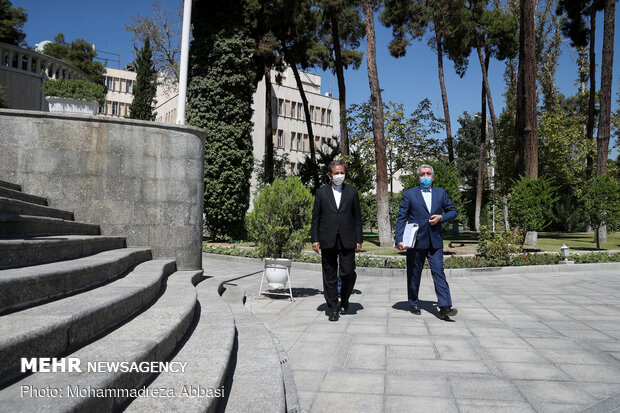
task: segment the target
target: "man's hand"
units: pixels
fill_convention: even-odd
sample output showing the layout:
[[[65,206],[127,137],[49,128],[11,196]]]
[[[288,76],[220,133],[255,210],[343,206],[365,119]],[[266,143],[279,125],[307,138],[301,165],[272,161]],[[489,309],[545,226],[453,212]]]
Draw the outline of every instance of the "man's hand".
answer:
[[[429,220],[429,224],[432,226],[436,225],[437,223],[441,222],[442,218],[442,216],[440,215],[434,214],[436,215],[432,215]]]
[[[313,250],[317,253],[319,253],[320,247],[320,243],[318,242],[313,242],[312,245]]]
[[[399,242],[396,246],[398,250],[402,250],[401,251],[406,249],[403,242]]]
[[[362,247],[362,243],[356,243],[356,250],[355,250],[356,252],[360,252]]]

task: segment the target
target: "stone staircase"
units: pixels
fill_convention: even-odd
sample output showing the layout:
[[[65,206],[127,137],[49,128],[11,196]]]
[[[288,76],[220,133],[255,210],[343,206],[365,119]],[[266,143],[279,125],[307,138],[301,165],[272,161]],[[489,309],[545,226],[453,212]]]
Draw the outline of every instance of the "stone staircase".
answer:
[[[198,411],[251,411],[297,411],[296,394],[285,356],[264,326],[243,309],[243,295],[229,293],[222,298],[223,287],[218,281],[203,276],[203,271],[178,271],[174,260],[153,259],[149,247],[127,247],[124,237],[102,236],[98,225],[75,222],[73,213],[50,208],[47,199],[23,193],[18,185],[0,181],[0,411],[25,412]],[[34,364],[23,366],[24,360],[41,362],[33,372]],[[45,364],[43,358],[55,358],[57,363]],[[170,371],[158,371],[168,366]]]

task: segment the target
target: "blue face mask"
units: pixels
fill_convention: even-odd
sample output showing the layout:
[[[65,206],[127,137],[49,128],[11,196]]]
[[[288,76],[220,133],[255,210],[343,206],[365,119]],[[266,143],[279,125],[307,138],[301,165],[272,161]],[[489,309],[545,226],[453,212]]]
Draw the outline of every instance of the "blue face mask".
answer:
[[[432,184],[432,180],[430,177],[424,176],[426,177],[420,178],[420,182],[421,186],[426,188],[431,186],[430,185]]]

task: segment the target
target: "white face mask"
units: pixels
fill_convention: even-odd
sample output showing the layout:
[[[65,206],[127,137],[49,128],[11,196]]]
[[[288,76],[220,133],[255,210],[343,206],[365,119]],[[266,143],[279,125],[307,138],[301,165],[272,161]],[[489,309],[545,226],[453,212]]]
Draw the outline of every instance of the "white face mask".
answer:
[[[336,174],[338,175],[333,175],[332,181],[335,186],[341,186],[343,183],[345,178],[345,174]]]

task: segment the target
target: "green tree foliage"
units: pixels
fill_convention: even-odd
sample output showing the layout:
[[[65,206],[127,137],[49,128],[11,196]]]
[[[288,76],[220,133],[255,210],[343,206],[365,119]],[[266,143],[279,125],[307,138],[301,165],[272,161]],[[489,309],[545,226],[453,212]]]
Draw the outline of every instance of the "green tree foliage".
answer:
[[[365,28],[358,11],[355,7],[356,3],[348,0],[316,0],[315,3],[322,12],[318,32],[318,39],[323,48],[315,48],[316,59],[325,71],[330,67],[337,76],[339,95],[341,151],[344,156],[349,155],[349,146],[346,97],[346,87],[344,75],[344,70],[350,67],[357,69],[361,66],[363,52],[359,51],[360,41],[365,36]]]
[[[545,178],[532,179],[524,176],[514,184],[513,191],[509,196],[508,205],[511,224],[524,232],[531,231],[543,231],[551,222],[551,217],[555,200],[553,188]]]
[[[546,176],[555,189],[560,202],[554,203],[553,226],[560,230],[575,230],[582,224],[582,217],[579,212],[574,206],[578,203],[578,198],[588,176],[587,172],[586,159],[595,153],[595,142],[583,139],[583,124],[561,111],[553,111],[542,114],[539,124],[539,147],[540,171],[542,176]]]
[[[600,175],[590,179],[584,186],[581,198],[581,208],[586,219],[595,230],[596,228],[597,234],[603,223],[612,228],[617,226],[620,221],[620,184],[610,176],[606,175]],[[597,249],[600,249],[600,236],[595,236],[597,244]]]
[[[0,0],[0,42],[24,47],[26,35],[22,30],[23,26],[26,21],[28,16],[24,8],[20,7],[14,8],[10,0]]]
[[[248,235],[256,244],[259,257],[264,258],[292,258],[301,253],[304,243],[309,236],[311,224],[311,212],[313,204],[313,198],[310,192],[297,177],[291,177],[284,179],[275,179],[273,183],[265,186],[264,190],[254,199],[254,208],[247,218]]]
[[[69,44],[65,43],[65,36],[60,32],[54,39],[54,43],[49,43],[44,46],[43,53],[64,61],[76,67],[86,73],[93,82],[103,84],[103,76],[105,69],[103,65],[99,62],[93,61],[96,56],[96,52],[91,44],[85,40],[81,38],[76,39]]]
[[[157,73],[153,65],[152,58],[152,52],[149,38],[146,38],[142,48],[138,51],[136,48],[136,58],[135,63],[137,74],[136,81],[133,87],[133,93],[134,97],[129,109],[131,119],[136,119],[152,121],[155,120],[156,114],[153,110],[157,89]]]
[[[252,58],[255,47],[243,18],[243,2],[236,0],[194,0],[193,39],[190,50],[190,69],[188,89],[187,120],[189,124],[207,130],[205,161],[205,190],[204,207],[206,227],[212,237],[221,240],[241,237],[244,232],[244,221],[250,198],[250,178],[253,165],[252,135],[252,97],[255,90]]]

